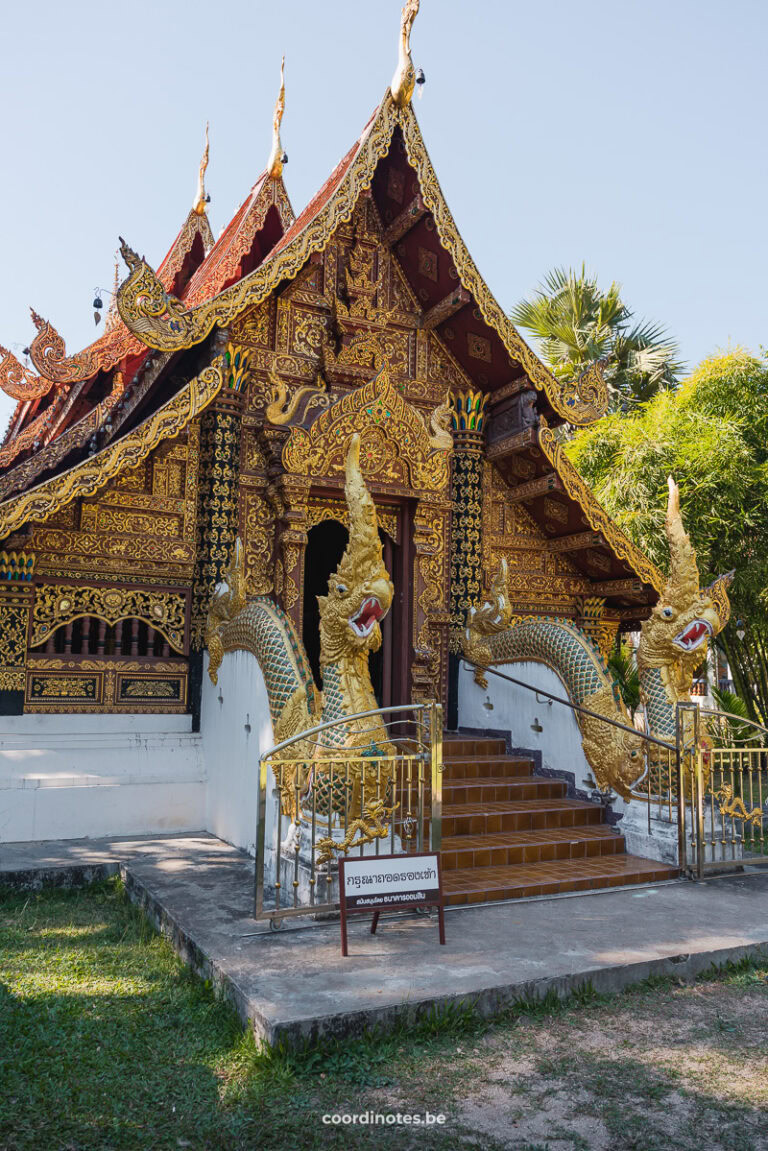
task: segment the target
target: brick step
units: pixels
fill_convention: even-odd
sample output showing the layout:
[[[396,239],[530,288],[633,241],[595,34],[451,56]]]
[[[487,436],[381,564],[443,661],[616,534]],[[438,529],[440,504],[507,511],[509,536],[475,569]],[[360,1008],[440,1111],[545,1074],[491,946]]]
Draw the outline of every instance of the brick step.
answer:
[[[482,777],[455,780],[450,778],[443,781],[443,810],[450,806],[511,800],[516,802],[537,799],[564,797],[567,789],[564,781],[531,776],[505,778],[500,776]]]
[[[483,739],[466,738],[449,736],[443,737],[443,758],[451,760],[468,756],[500,756],[506,754],[506,745],[504,740],[495,738]]]
[[[529,800],[455,804],[443,809],[443,836],[464,835],[485,835],[494,833],[601,824],[604,812],[600,806],[577,800],[552,798]]]
[[[678,871],[657,862],[623,854],[615,854],[575,860],[567,859],[511,866],[467,868],[446,871],[442,877],[446,904],[450,905],[542,895],[548,895],[641,883],[654,883],[676,878]]]
[[[444,758],[444,780],[449,780],[482,776],[520,776],[531,775],[533,770],[532,761],[523,758],[506,756],[469,756],[449,760]]]
[[[624,854],[625,840],[613,827],[602,824],[577,827],[554,828],[482,835],[449,836],[442,839],[441,860],[443,871],[449,870],[529,864],[564,859],[578,859],[604,855]]]

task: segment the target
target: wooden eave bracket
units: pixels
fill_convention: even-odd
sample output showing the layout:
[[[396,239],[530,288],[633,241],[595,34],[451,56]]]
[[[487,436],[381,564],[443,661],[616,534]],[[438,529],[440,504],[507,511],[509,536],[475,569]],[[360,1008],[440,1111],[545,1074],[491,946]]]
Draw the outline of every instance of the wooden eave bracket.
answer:
[[[473,299],[471,294],[458,284],[455,289],[423,315],[421,323],[422,330],[430,331],[454,315]]]
[[[428,210],[420,192],[414,198],[385,229],[383,237],[385,242],[393,246],[425,216]]]
[[[556,492],[564,492],[564,487],[557,473],[551,472],[518,485],[510,490],[507,498],[513,502],[520,502]]]
[[[538,429],[535,424],[521,431],[494,442],[489,445],[486,452],[486,456],[489,461],[501,460],[519,453],[538,444]]]
[[[590,549],[594,547],[604,547],[608,545],[601,533],[593,531],[586,531],[552,538],[547,543],[548,550],[553,553],[564,553]]]
[[[604,597],[617,596],[640,596],[645,594],[645,586],[640,579],[624,578],[592,583],[590,587],[591,594]]]

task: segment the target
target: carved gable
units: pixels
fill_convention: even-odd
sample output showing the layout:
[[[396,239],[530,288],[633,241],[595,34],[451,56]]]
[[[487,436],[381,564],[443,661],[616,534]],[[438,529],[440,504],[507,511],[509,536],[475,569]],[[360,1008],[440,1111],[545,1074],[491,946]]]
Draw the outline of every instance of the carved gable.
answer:
[[[548,612],[575,614],[578,597],[588,594],[590,584],[565,555],[549,552],[546,536],[523,506],[509,498],[512,490],[494,464],[486,462],[484,468],[483,491],[483,562],[487,591],[493,574],[497,571],[502,557],[506,558],[509,570],[510,588],[515,610],[523,613],[530,611],[540,614]]]

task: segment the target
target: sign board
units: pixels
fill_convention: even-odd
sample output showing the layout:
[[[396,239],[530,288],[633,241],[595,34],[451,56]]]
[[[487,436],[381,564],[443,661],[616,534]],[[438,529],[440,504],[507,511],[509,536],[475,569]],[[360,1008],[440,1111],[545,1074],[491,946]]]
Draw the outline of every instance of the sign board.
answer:
[[[373,911],[371,933],[375,934],[381,910],[436,906],[438,910],[440,943],[445,944],[442,885],[439,856],[436,852],[362,857],[340,860],[339,873],[342,955],[347,956],[347,914],[354,912]]]

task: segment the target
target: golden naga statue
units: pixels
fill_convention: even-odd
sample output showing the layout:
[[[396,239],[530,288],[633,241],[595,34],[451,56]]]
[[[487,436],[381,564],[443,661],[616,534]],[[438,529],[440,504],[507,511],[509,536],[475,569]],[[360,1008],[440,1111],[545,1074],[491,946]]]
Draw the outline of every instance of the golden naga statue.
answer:
[[[722,630],[731,615],[727,590],[733,578],[732,572],[719,577],[709,588],[700,589],[700,578],[695,553],[684,527],[680,510],[679,488],[670,476],[666,528],[670,554],[670,573],[659,600],[649,619],[642,624],[637,656],[638,670],[649,732],[668,741],[674,741],[677,703],[690,702],[694,671],[705,659],[708,641]]]
[[[507,562],[503,559],[493,580],[489,600],[471,612],[464,639],[464,653],[467,659],[480,666],[475,670],[475,681],[484,688],[488,685],[481,668],[519,662],[541,662],[552,668],[562,681],[573,703],[630,728],[632,722],[602,655],[589,636],[568,620],[548,617],[514,618],[510,598]],[[626,798],[643,771],[642,741],[639,735],[592,716],[576,712],[585,756],[600,790],[612,789]]]
[[[722,576],[706,589],[700,590],[696,556],[682,522],[678,487],[670,477],[666,529],[670,552],[670,575],[651,617],[643,623],[637,655],[638,671],[648,733],[670,744],[676,741],[676,704],[689,701],[694,671],[706,655],[707,640],[721,632],[731,613],[727,591],[733,573]],[[464,640],[465,658],[480,666],[475,673],[476,683],[488,687],[481,668],[507,663],[533,661],[548,664],[563,681],[572,702],[629,727],[631,720],[603,658],[589,636],[567,620],[541,617],[512,618],[506,561],[502,560],[487,602],[471,612]],[[578,714],[585,756],[601,789],[611,788],[628,800],[643,768],[642,738],[593,717]],[[651,760],[659,757],[652,749]]]
[[[209,655],[209,674],[214,684],[225,651],[246,650],[255,655],[264,676],[276,744],[326,721],[378,708],[368,668],[368,654],[381,646],[380,622],[391,606],[394,589],[384,564],[375,506],[363,479],[359,463],[359,435],[353,435],[347,452],[345,494],[349,512],[349,542],[335,574],[330,577],[328,594],[319,598],[323,694],[317,692],[304,649],[291,620],[273,600],[263,595],[246,602],[242,550],[238,540],[231,561],[213,595],[208,616],[206,638]],[[316,788],[317,811],[327,815],[328,805],[358,817],[363,794],[367,801],[387,779],[378,777],[376,753],[386,754],[387,736],[383,724],[350,720],[321,733],[321,746],[292,745],[287,752],[292,762],[305,757],[299,779],[296,766],[283,773],[283,811],[294,819],[298,819],[297,792],[305,805]],[[338,764],[334,770],[333,796],[328,796],[328,768],[323,768],[323,759],[350,748],[366,755],[364,771],[359,757],[351,762],[348,793]]]
[[[117,307],[121,318],[130,331],[149,346],[157,346],[143,338],[152,336],[158,322],[166,330],[170,341],[169,346],[178,347],[183,345],[189,331],[188,313],[180,300],[168,293],[152,268],[120,236],[120,252],[129,269],[129,275],[120,286],[117,293]]]

